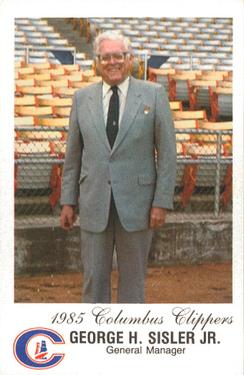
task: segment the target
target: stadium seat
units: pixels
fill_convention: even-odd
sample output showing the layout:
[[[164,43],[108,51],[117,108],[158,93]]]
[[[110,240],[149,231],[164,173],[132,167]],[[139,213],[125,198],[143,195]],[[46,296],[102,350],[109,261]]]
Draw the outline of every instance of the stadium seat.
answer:
[[[60,87],[69,87],[69,83],[68,79],[61,79],[57,80],[52,80],[42,81],[38,82],[38,86],[42,87],[46,86],[44,87],[53,87],[51,88]]]
[[[52,115],[53,113],[52,107],[45,106],[41,107],[33,106],[15,106],[15,113],[20,116],[39,116]]]
[[[180,100],[184,102],[189,102],[190,98],[189,97],[189,88],[188,88],[190,80],[190,82],[197,77],[197,72],[191,71],[187,72],[184,72],[180,73],[176,72],[175,74],[170,74],[169,77],[169,97],[171,101],[176,100]]]
[[[54,162],[58,160],[58,155],[54,153],[55,149],[49,141],[24,141],[20,140],[15,142],[15,158],[16,162],[15,169],[15,193],[19,190],[26,191],[47,191],[49,195],[48,198],[51,208],[54,209],[60,197],[61,181],[61,165]],[[22,159],[22,163],[18,164],[18,159]]]
[[[49,25],[35,25],[36,30],[40,31],[44,34],[42,35],[45,35],[45,33],[54,32],[54,27]]]
[[[181,110],[179,111],[174,111],[173,114],[173,119],[176,120],[188,120],[193,119],[198,120],[203,119],[207,120],[207,115],[205,110],[199,110],[193,111],[185,110]]]
[[[215,80],[191,80],[193,81],[188,81],[188,87],[189,105],[191,110],[202,109],[206,109],[208,112],[210,109],[210,102],[209,87],[216,87],[217,85],[217,81]]]
[[[175,129],[197,129],[198,127],[198,120],[194,119],[185,119],[177,120],[179,119],[174,119],[174,125]]]
[[[211,87],[209,88],[210,96],[211,112],[213,121],[219,120],[224,118],[228,118],[232,119],[232,87]]]
[[[214,130],[233,130],[233,122],[231,121],[216,121],[218,122],[210,121],[201,121],[199,122],[199,126],[201,129]]]
[[[48,25],[48,21],[43,19],[36,19],[32,18],[31,20],[30,18],[30,22],[31,24],[36,26],[37,27],[47,26]]]
[[[24,96],[25,95],[52,95],[53,91],[53,88],[50,86],[45,87],[35,86],[22,87],[16,86],[16,93]]]
[[[191,197],[193,193],[196,189],[204,191],[211,188],[216,188],[216,167],[214,163],[202,163],[200,164],[196,164],[188,165],[185,170],[184,178],[185,180],[184,189],[181,195],[181,202],[184,208],[187,206]],[[220,185],[219,187],[222,192],[220,198],[220,200],[225,208],[231,200],[232,192],[232,165],[228,164],[220,164]],[[217,144],[208,144],[206,143],[201,145],[197,144],[187,144],[187,153],[194,159],[204,159],[208,160],[211,159],[216,160],[217,156]],[[229,157],[228,149],[222,146],[220,152],[221,150],[221,157],[224,159]]]
[[[48,41],[46,37],[47,43],[48,44],[50,45],[48,46],[60,47],[64,46],[68,46],[69,44],[67,39],[63,39],[57,38],[53,39],[49,38]]]
[[[69,88],[63,87],[55,87],[54,86],[53,91],[54,96],[61,97],[73,97],[74,94],[77,89],[78,88],[74,88],[68,87]]]
[[[35,121],[34,116],[17,116],[19,117],[15,117],[14,120],[15,129],[19,130],[18,129],[18,127],[22,127],[20,128],[26,127],[27,129],[31,127],[29,126],[33,126],[35,125]]]
[[[69,87],[74,88],[83,88],[88,86],[92,84],[92,82],[80,81],[69,81]]]
[[[163,85],[167,93],[169,92],[169,74],[173,75],[175,73],[175,69],[163,69],[165,68],[158,69],[149,67],[148,70],[148,78],[150,81],[157,82]],[[171,102],[176,100],[171,98],[173,97],[170,97]]]
[[[15,82],[15,86],[18,87],[33,87],[35,85],[35,81],[34,78],[27,78],[27,77],[24,79],[16,79]]]
[[[20,97],[15,96],[15,106],[31,106],[36,105],[36,96],[34,95],[28,95]]]
[[[28,74],[34,74],[35,72],[33,65],[31,66],[27,66],[19,68],[17,70],[19,76],[22,77]]]
[[[72,99],[70,98],[57,98],[53,97],[49,98],[43,98],[37,97],[36,100],[37,105],[39,106],[64,107],[71,107],[72,103]]]
[[[40,73],[38,74],[29,74],[25,75],[25,79],[32,79],[36,82],[42,81],[46,81],[51,80],[51,74],[49,73]]]
[[[38,46],[46,46],[48,45],[48,41],[47,38],[41,37],[35,37],[37,38],[32,37],[28,37],[28,44],[32,45],[33,47]]]
[[[170,101],[170,107],[171,111],[182,111],[183,109],[182,102],[180,101]]]
[[[69,117],[71,109],[71,107],[53,107],[53,114],[59,117]]]
[[[50,74],[52,78],[56,76],[60,76],[65,75],[65,73],[66,71],[64,66],[61,66],[53,68],[50,67],[46,69],[45,68],[41,68],[35,67],[35,71],[39,73],[40,74]]]
[[[69,118],[67,117],[54,118],[36,117],[35,120],[35,125],[39,126],[52,127],[67,127],[69,124]]]

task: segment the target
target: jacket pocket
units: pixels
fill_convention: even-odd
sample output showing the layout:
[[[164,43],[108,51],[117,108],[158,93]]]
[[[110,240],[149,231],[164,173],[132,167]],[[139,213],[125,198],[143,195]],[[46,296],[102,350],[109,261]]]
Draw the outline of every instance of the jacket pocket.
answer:
[[[138,177],[138,181],[139,185],[150,185],[155,183],[155,177],[151,175],[139,175]]]
[[[88,174],[81,173],[79,180],[79,184],[80,184],[86,179],[87,175]]]

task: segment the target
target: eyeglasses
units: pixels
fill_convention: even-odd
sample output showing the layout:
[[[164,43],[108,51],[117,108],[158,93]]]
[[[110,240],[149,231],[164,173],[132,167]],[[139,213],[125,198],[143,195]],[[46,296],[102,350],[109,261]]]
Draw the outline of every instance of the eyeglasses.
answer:
[[[97,55],[97,59],[98,58],[100,63],[102,64],[106,64],[110,62],[111,60],[112,59],[117,62],[120,63],[124,62],[124,61],[126,57],[129,53],[130,52],[120,52],[122,53],[117,52],[119,53],[114,53],[101,55]]]

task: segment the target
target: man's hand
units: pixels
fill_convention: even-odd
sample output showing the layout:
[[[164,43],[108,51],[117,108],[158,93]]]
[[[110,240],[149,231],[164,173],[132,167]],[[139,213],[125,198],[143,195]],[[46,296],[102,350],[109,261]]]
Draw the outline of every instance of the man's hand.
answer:
[[[73,228],[74,223],[76,219],[75,208],[74,206],[66,205],[65,204],[62,208],[60,218],[61,227],[66,230],[69,230]]]
[[[151,208],[150,217],[150,229],[155,229],[160,227],[164,225],[166,217],[167,211],[166,209],[158,207],[153,207]]]

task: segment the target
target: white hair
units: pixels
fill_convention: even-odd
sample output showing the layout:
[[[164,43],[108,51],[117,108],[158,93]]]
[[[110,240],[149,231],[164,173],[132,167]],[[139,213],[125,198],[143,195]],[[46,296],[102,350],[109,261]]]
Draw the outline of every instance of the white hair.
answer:
[[[101,33],[97,35],[94,41],[94,53],[96,57],[99,53],[100,44],[105,40],[116,40],[122,41],[126,49],[129,53],[133,54],[133,50],[132,49],[130,40],[119,31],[110,30]]]

